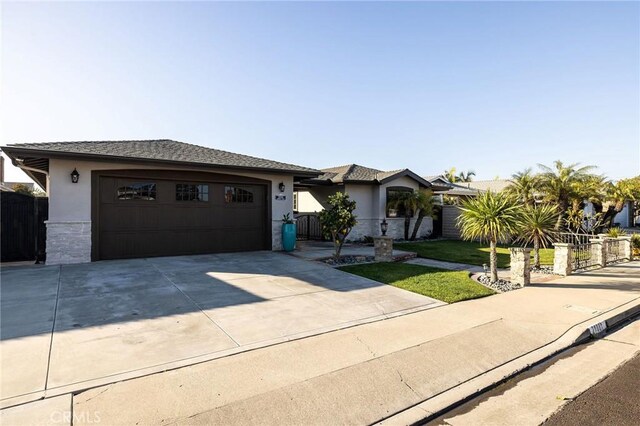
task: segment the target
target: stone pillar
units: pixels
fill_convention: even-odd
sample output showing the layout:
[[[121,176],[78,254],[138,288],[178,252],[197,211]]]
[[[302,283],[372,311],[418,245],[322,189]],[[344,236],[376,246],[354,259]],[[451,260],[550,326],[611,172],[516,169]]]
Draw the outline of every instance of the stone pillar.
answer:
[[[530,284],[530,274],[531,252],[531,248],[510,248],[510,274],[511,282],[520,286],[523,287]]]
[[[572,274],[572,251],[573,245],[569,243],[554,243],[554,273],[562,276],[566,276]]]
[[[618,238],[623,258],[628,260],[632,260],[632,237],[630,236],[623,236]]]
[[[46,227],[46,265],[69,264],[91,262],[91,249],[92,245],[91,236],[91,221],[49,221],[45,221]]]
[[[374,243],[375,262],[389,262],[393,261],[393,241],[392,237],[386,236],[379,236],[373,237]]]
[[[599,238],[590,239],[591,247],[591,256],[593,260],[593,263],[603,267],[606,265],[606,250],[605,245],[603,240]]]

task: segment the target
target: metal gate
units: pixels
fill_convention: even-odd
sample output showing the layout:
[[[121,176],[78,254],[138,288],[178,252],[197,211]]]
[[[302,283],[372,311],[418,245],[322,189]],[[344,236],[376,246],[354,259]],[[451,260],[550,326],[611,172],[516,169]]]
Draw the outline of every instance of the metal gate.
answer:
[[[296,216],[296,233],[297,239],[302,240],[324,240],[322,233],[322,229],[320,223],[319,218],[317,214],[304,214]]]
[[[48,198],[38,197],[12,192],[0,192],[1,251],[0,256],[1,262],[29,261],[33,260],[40,262],[45,260],[45,248],[46,232],[45,221],[48,217]]]

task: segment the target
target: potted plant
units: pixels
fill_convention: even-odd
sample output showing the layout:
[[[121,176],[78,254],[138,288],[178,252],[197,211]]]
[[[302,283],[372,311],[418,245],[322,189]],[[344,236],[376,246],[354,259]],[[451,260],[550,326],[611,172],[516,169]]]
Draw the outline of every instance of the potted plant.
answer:
[[[282,230],[282,243],[284,251],[289,252],[293,251],[295,249],[296,237],[296,229],[295,220],[291,218],[289,212],[283,216],[282,223],[283,221]]]

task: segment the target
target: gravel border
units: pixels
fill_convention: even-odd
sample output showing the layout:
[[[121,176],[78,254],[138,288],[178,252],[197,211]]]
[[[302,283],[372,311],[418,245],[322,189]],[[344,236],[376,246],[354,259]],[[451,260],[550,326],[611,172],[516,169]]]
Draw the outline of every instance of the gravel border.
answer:
[[[471,278],[480,284],[497,292],[502,293],[522,288],[521,285],[513,284],[509,281],[500,278],[497,282],[493,283],[490,281],[490,277],[484,273],[480,273],[478,274],[473,274]]]

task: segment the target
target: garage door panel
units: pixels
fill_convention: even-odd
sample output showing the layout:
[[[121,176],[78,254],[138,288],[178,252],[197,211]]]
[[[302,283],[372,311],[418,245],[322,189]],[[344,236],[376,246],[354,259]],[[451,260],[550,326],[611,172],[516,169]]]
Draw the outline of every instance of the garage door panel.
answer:
[[[108,259],[258,250],[267,248],[267,210],[266,187],[261,185],[237,185],[251,193],[253,197],[249,203],[246,196],[242,199],[225,198],[225,188],[232,184],[207,183],[208,201],[185,200],[182,195],[177,195],[177,186],[185,181],[166,181],[140,178],[132,179],[106,177],[102,176],[98,186],[100,191],[98,203],[99,258]],[[152,182],[154,192],[141,190],[135,183]],[[123,196],[127,199],[118,199]]]

